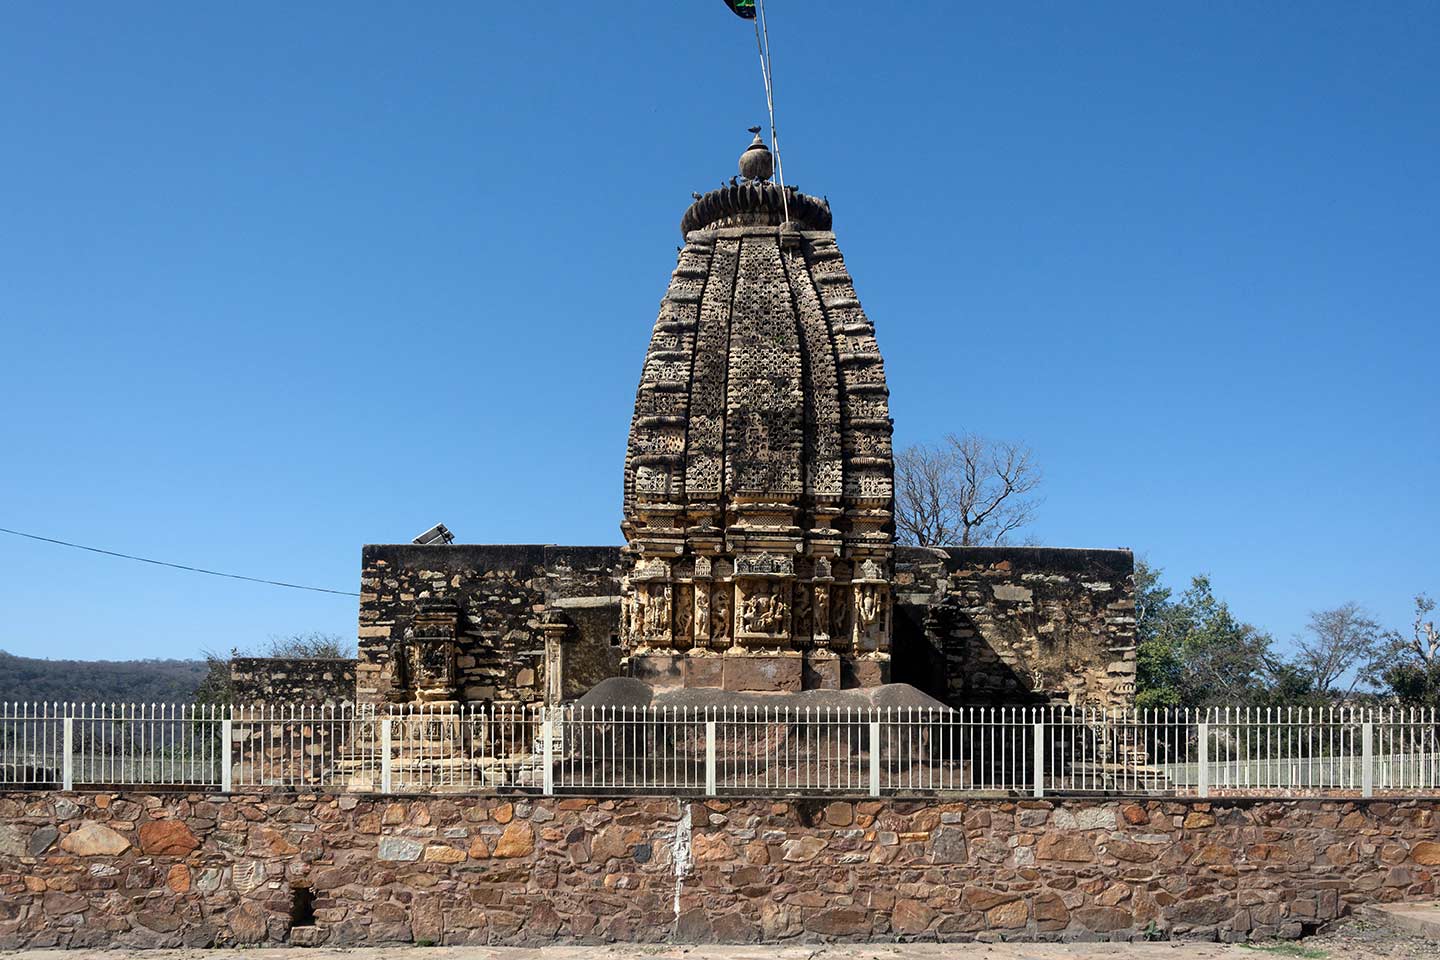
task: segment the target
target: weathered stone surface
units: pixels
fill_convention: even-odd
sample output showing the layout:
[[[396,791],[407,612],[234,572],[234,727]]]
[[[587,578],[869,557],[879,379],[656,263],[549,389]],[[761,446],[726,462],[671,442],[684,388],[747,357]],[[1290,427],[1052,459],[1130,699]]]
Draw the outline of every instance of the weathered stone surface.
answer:
[[[1070,914],[1061,895],[1047,892],[1036,897],[1033,902],[1034,917],[1039,930],[1046,932],[1064,929],[1069,924]]]
[[[1127,929],[1135,925],[1135,918],[1130,911],[1117,907],[1097,906],[1081,907],[1071,913],[1073,918],[1088,930],[1097,933],[1109,933],[1114,931]]]
[[[18,858],[29,855],[30,841],[25,832],[19,825],[0,823],[0,856],[5,856]]]
[[[1411,851],[1411,858],[1415,863],[1427,866],[1440,866],[1440,842],[1430,841],[1422,841],[1415,844]]]
[[[968,849],[964,829],[957,827],[942,827],[934,833],[931,846],[932,860],[938,864],[962,864],[968,861]]]
[[[231,938],[238,944],[252,944],[267,941],[269,933],[269,918],[266,912],[255,904],[244,904],[230,913],[227,919]]]
[[[467,851],[446,845],[432,845],[425,848],[423,858],[425,862],[432,863],[453,864],[463,862],[467,857]]]
[[[172,855],[185,855],[199,846],[199,840],[185,823],[177,820],[149,821],[140,827],[139,836],[141,851],[147,854]]]
[[[166,879],[166,886],[175,893],[187,893],[191,888],[192,882],[189,868],[183,864],[175,864],[169,869]]]
[[[1024,927],[1028,921],[1029,913],[1028,904],[1022,900],[1017,900],[999,905],[986,912],[987,925],[992,929],[1012,929]]]
[[[411,862],[419,860],[424,850],[424,844],[420,841],[404,837],[387,836],[380,838],[378,852],[379,859],[383,861],[394,861]]]
[[[1088,862],[1094,858],[1094,850],[1089,840],[1083,836],[1069,833],[1046,833],[1036,845],[1037,857],[1042,860],[1055,860],[1071,862]]]
[[[1137,863],[1147,863],[1158,859],[1163,849],[1157,845],[1139,843],[1118,839],[1111,839],[1104,842],[1104,848],[1106,852],[1122,861]]]
[[[907,899],[896,902],[891,917],[891,923],[897,933],[916,935],[926,932],[937,917],[935,911],[920,901]]]
[[[823,838],[816,836],[806,836],[799,838],[785,841],[783,845],[783,859],[788,862],[807,862],[813,860],[824,850],[826,845]]]
[[[372,800],[300,794],[216,798],[174,794],[77,797],[81,815],[62,822],[34,794],[0,795],[0,825],[19,832],[0,854],[0,932],[17,946],[147,946],[286,942],[292,883],[314,890],[316,925],[303,941],[341,945],[411,942],[535,944],[571,937],[653,942],[675,936],[674,898],[679,890],[685,937],[738,942],[816,938],[1131,937],[1151,925],[1170,937],[1262,938],[1328,921],[1369,902],[1440,895],[1434,833],[1435,801],[1150,801],[1145,824],[1132,824],[1124,803],[1105,800],[1036,801],[970,798],[962,803],[880,799],[852,804],[852,824],[831,825],[826,807],[741,798],[690,803],[644,797],[512,803],[502,828],[492,816],[503,801],[484,797],[438,797],[407,802],[397,836],[378,838],[359,829]],[[110,854],[78,855],[55,845],[37,860],[27,854],[35,833],[64,826],[66,837],[108,830]],[[935,849],[963,837],[967,859],[941,863]],[[1043,825],[1016,831],[1021,811],[1050,812]],[[677,851],[677,821],[691,829],[692,859]],[[183,823],[200,844],[174,843],[173,823]],[[304,850],[290,855],[269,840],[273,830]],[[1186,828],[1190,812],[1214,817],[1213,826]],[[491,847],[506,846],[520,856],[492,858]],[[608,852],[604,860],[588,857],[592,844]],[[1111,824],[1107,830],[1081,830],[1081,824]],[[1020,857],[1042,847],[1050,856]],[[1088,860],[1065,859],[1092,849]]]
[[[59,837],[58,827],[47,825],[38,828],[32,833],[27,845],[27,853],[33,857],[41,856],[55,844]]]
[[[496,858],[515,858],[529,856],[535,849],[535,838],[533,830],[528,823],[515,822],[508,826],[494,848],[492,855]]]
[[[1148,812],[1141,806],[1137,804],[1126,804],[1121,809],[1121,813],[1126,823],[1133,826],[1146,824],[1150,822],[1150,818]]]
[[[131,848],[131,841],[117,832],[99,823],[92,821],[85,821],[64,836],[60,844],[62,849],[77,856],[116,856]]]
[[[868,912],[859,908],[847,907],[819,911],[807,919],[804,925],[806,929],[818,934],[845,937],[864,936],[870,934],[871,924]]]

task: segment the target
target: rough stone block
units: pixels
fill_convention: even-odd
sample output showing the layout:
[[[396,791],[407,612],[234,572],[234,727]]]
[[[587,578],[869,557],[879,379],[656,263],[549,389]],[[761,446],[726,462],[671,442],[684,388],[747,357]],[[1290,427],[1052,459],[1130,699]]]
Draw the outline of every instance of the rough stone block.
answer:
[[[791,654],[751,655],[728,655],[723,656],[723,689],[733,691],[766,692],[794,692],[802,689],[803,663],[799,653]]]
[[[683,659],[683,683],[686,688],[721,688],[723,684],[723,657],[714,655],[704,655],[690,654]]]
[[[828,651],[812,651],[804,654],[803,689],[839,689],[842,683],[841,666],[841,658],[835,653]]]
[[[843,684],[848,687],[866,687],[879,686],[890,682],[890,661],[886,659],[851,659],[847,658],[842,661],[842,672]]]

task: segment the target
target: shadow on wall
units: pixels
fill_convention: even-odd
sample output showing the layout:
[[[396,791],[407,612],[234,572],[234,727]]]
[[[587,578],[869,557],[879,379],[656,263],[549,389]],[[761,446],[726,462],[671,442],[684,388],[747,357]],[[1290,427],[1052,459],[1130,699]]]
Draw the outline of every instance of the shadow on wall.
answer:
[[[931,606],[919,604],[896,604],[894,627],[892,677],[895,682],[907,683],[952,706],[1027,706],[1047,704],[1050,698],[1033,690],[1032,681],[990,645],[974,618],[951,601]]]

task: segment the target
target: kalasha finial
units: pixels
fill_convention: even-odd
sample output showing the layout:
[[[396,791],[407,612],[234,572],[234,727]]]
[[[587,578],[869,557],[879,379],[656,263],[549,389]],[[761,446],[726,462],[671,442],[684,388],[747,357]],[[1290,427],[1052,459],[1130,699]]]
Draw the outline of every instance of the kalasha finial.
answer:
[[[774,166],[772,153],[760,136],[760,127],[756,126],[748,128],[755,138],[739,159],[739,169],[741,177],[751,181],[768,181],[773,174]]]

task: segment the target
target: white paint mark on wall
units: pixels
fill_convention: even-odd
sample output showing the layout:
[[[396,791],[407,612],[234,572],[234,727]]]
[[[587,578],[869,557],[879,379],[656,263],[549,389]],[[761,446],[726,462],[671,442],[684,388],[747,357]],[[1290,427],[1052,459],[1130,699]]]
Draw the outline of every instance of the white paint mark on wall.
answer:
[[[680,803],[680,818],[676,826],[673,843],[672,856],[675,872],[675,883],[673,909],[677,923],[680,915],[681,895],[684,879],[690,876],[693,868],[692,849],[692,803]]]

